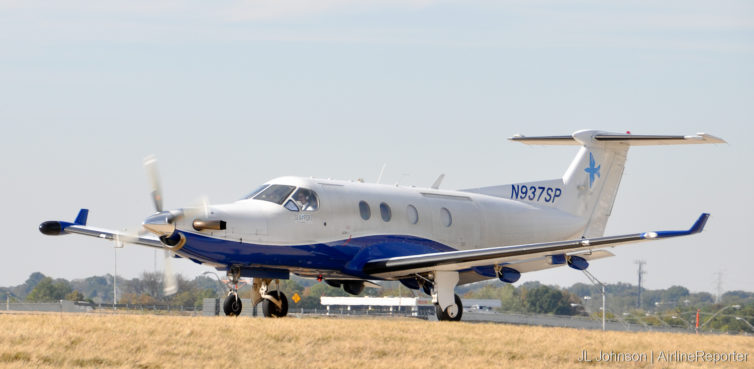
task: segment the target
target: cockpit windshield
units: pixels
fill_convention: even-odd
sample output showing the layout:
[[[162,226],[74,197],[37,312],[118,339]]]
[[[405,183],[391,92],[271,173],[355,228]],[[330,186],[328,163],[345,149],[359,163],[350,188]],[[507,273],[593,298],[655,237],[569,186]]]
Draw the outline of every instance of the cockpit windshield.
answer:
[[[248,199],[261,200],[275,203],[281,205],[285,203],[284,207],[289,210],[294,212],[303,211],[316,211],[319,206],[319,200],[317,194],[312,190],[304,188],[296,188],[295,186],[274,184],[270,185],[267,184],[260,187],[243,199]]]
[[[282,205],[284,200],[292,193],[296,186],[284,185],[270,185],[270,186],[258,193],[253,199],[267,201]]]
[[[267,184],[263,184],[265,185],[262,185],[247,195],[242,198],[245,200],[250,199],[259,193],[263,190],[269,186]]]

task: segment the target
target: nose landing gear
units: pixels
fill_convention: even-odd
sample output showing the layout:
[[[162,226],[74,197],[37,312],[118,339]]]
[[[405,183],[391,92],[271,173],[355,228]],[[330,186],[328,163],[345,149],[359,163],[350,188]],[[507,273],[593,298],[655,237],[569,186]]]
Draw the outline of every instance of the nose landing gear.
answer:
[[[229,280],[228,285],[229,290],[223,304],[223,310],[226,316],[239,316],[242,310],[242,303],[240,298],[238,295],[238,285],[240,278],[240,267],[234,266],[228,270],[227,275]]]
[[[286,317],[288,310],[288,302],[284,293],[279,290],[279,282],[275,279],[276,290],[270,292],[269,289],[272,279],[264,279],[254,278],[252,282],[252,306],[256,306],[260,302],[262,302],[263,315],[266,317]],[[242,303],[238,293],[238,284],[240,277],[240,268],[236,266],[232,266],[227,273],[229,280],[228,285],[229,291],[227,296],[224,301],[223,308],[224,313],[228,316],[239,316],[242,310]]]

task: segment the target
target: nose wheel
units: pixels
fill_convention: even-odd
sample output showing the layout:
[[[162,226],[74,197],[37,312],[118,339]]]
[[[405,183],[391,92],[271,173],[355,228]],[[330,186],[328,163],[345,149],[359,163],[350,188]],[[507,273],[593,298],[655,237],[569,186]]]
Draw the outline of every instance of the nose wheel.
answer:
[[[241,314],[242,308],[242,303],[240,298],[238,295],[237,291],[231,291],[225,299],[223,306],[223,310],[226,316],[237,316]]]

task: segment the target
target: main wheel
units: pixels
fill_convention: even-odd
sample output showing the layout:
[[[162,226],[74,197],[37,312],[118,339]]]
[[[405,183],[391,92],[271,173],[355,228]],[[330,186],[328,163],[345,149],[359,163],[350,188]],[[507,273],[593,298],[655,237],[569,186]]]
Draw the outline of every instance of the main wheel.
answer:
[[[460,298],[456,293],[455,298],[455,304],[449,306],[443,311],[437,303],[435,306],[435,310],[438,321],[460,321],[462,316],[463,310],[463,306]]]
[[[262,301],[263,315],[266,317],[284,317],[287,315],[288,307],[288,302],[286,296],[282,292],[278,291],[273,291],[268,294],[281,301],[281,306],[279,307],[271,301],[266,299]]]
[[[242,308],[242,304],[241,300],[236,293],[230,293],[226,298],[223,305],[223,309],[226,316],[237,316],[241,314]]]

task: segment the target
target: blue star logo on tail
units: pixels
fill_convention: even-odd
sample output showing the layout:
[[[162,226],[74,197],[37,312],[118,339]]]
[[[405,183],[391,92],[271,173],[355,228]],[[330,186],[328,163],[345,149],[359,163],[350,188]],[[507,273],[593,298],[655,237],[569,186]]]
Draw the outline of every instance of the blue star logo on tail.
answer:
[[[585,173],[586,171],[589,175],[590,179],[590,188],[591,188],[595,179],[595,174],[599,179],[600,175],[600,171],[601,165],[599,165],[595,167],[595,161],[591,152],[590,151],[589,163],[589,167],[585,168]]]

